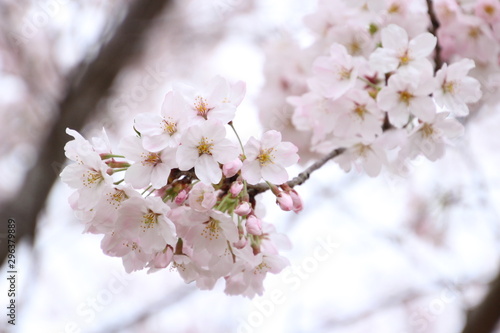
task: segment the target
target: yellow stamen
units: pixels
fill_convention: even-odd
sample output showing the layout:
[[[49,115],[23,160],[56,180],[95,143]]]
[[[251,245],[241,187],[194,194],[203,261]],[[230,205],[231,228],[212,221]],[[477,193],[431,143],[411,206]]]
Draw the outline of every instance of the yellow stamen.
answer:
[[[400,96],[400,101],[406,104],[407,105],[409,105],[410,101],[414,96],[415,95],[413,95],[407,91],[403,91],[399,92]]]
[[[214,143],[210,141],[214,141],[212,140],[209,141],[206,137],[202,137],[197,147],[199,155],[200,156],[204,154],[211,155],[212,155],[212,151],[214,144]]]
[[[270,148],[262,150],[262,148],[257,158],[259,161],[261,166],[265,166],[270,164],[274,164],[274,160],[275,156],[272,154],[275,149],[273,148]]]

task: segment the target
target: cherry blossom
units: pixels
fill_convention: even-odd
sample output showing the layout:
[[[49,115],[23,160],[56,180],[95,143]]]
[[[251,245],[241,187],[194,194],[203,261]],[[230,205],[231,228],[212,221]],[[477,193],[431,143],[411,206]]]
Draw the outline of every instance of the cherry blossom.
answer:
[[[182,96],[176,91],[171,91],[166,94],[160,114],[144,113],[136,116],[134,126],[141,134],[143,147],[147,150],[154,152],[160,151],[167,147],[175,147],[179,144],[181,133],[189,124],[187,116],[188,105]]]
[[[219,163],[227,163],[235,159],[238,154],[237,146],[225,138],[226,134],[226,130],[220,122],[214,121],[208,121],[202,125],[196,125],[192,126],[186,130],[181,139],[181,144],[177,151],[176,159],[180,170],[188,170],[194,167],[195,173],[200,180],[206,183],[218,183],[222,177],[222,172]]]
[[[308,81],[312,90],[317,92],[323,96],[329,98],[336,99],[343,95],[348,90],[353,87],[356,82],[358,70],[354,60],[348,53],[346,49],[343,45],[335,43],[330,48],[330,57],[318,57],[313,65],[313,78]]]
[[[473,60],[467,59],[463,59],[448,66],[445,62],[442,67],[436,74],[437,85],[441,88],[436,90],[433,94],[435,102],[441,107],[452,112],[455,116],[465,116],[469,114],[467,103],[473,103],[478,101],[481,97],[480,84],[478,80],[466,75],[470,70],[475,67]]]
[[[420,80],[415,80],[411,75],[401,73],[393,75],[390,78],[387,86],[381,89],[377,96],[377,103],[380,108],[388,112],[390,122],[397,127],[403,127],[409,120],[410,113],[425,121],[428,121],[432,119],[435,113],[436,108],[430,95],[435,89],[435,82],[432,76],[421,76]]]
[[[261,142],[251,136],[244,148],[246,156],[241,170],[243,178],[250,184],[255,184],[263,179],[274,184],[281,184],[288,180],[288,174],[285,168],[292,165],[298,161],[299,157],[297,154],[297,147],[289,142],[281,142],[281,134],[276,131],[272,130],[266,132],[262,135]]]
[[[143,148],[142,139],[136,136],[132,136],[123,138],[120,144],[120,149],[127,158],[135,162],[126,170],[125,177],[125,181],[130,184],[135,188],[142,188],[146,187],[150,184],[155,188],[160,188],[166,184],[171,169],[177,167],[177,163],[175,162],[176,148],[167,147],[160,151],[156,152],[151,152]]]
[[[437,38],[428,32],[421,34],[414,38],[409,40],[406,30],[394,24],[391,24],[382,30],[381,35],[382,47],[374,51],[370,56],[370,64],[376,70],[382,73],[386,73],[394,71],[398,69],[412,69],[416,72],[431,68],[431,64],[427,58],[435,48],[437,42]]]

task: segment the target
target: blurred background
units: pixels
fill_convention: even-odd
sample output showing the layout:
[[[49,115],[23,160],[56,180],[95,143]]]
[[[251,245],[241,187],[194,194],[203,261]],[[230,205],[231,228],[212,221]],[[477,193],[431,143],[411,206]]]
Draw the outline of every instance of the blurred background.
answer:
[[[159,112],[165,93],[177,82],[204,84],[215,75],[247,82],[247,96],[239,109],[234,123],[243,141],[267,128],[285,129],[286,124],[275,121],[260,122],[267,71],[280,64],[266,62],[266,52],[292,37],[302,46],[311,39],[301,19],[316,8],[315,1],[285,0],[191,0],[183,1],[43,0],[0,0],[0,191],[2,259],[6,250],[6,219],[15,218],[17,230],[16,263],[17,267],[16,326],[7,324],[8,284],[5,262],[0,275],[1,313],[0,332],[158,333],[232,332],[437,333],[460,332],[478,304],[495,320],[500,314],[498,278],[500,251],[500,135],[500,115],[497,104],[482,107],[466,124],[466,133],[435,164],[423,159],[411,162],[405,175],[384,174],[374,179],[355,171],[345,174],[333,161],[313,174],[308,182],[297,188],[306,206],[300,214],[280,212],[271,193],[265,193],[266,219],[291,239],[294,248],[284,254],[292,264],[280,274],[266,277],[264,296],[253,299],[225,296],[221,283],[212,291],[202,291],[184,283],[177,274],[166,269],[149,275],[144,271],[126,275],[120,259],[105,256],[100,249],[101,236],[82,233],[83,227],[67,204],[71,190],[57,178],[65,163],[63,145],[71,138],[64,133],[66,127],[77,129],[88,139],[105,128],[114,147],[124,135],[132,134],[133,117],[140,112]],[[306,167],[307,163],[289,170],[293,176]],[[471,332],[487,332],[478,327]]]

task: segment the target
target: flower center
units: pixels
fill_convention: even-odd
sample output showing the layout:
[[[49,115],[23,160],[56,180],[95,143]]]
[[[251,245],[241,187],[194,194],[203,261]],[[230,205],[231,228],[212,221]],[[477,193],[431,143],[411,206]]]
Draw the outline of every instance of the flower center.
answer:
[[[164,132],[168,132],[170,136],[171,135],[175,134],[177,131],[177,124],[174,122],[169,121],[167,120],[163,120],[163,128]]]
[[[88,170],[84,173],[83,178],[83,185],[90,188],[94,187],[102,181],[104,180],[104,179],[101,173],[94,170]]]
[[[108,196],[107,200],[108,204],[112,205],[116,209],[117,209],[121,206],[121,202],[128,198],[128,197],[125,192],[126,191],[115,189],[114,193],[109,193],[107,194]]]
[[[400,7],[397,3],[393,3],[388,9],[388,13],[392,14],[399,13],[401,8]]]
[[[211,155],[212,155],[212,152],[211,152],[214,145],[213,140],[209,140],[205,137],[202,137],[197,147],[199,155],[200,156],[204,154]]]
[[[412,60],[410,56],[408,54],[408,50],[407,50],[399,57],[401,65],[406,65]]]
[[[442,87],[444,93],[449,93],[453,95],[455,92],[455,87],[456,85],[454,81],[450,81],[452,82],[445,82]]]
[[[206,224],[205,228],[201,231],[201,236],[202,236],[210,240],[216,240],[219,238],[221,229],[219,225],[219,221],[216,220],[212,218],[210,218],[210,219]]]
[[[272,154],[275,149],[273,148],[269,148],[267,149],[261,150],[259,155],[257,158],[259,161],[261,166],[265,166],[271,164],[273,164],[275,156],[273,155]]]
[[[350,69],[348,69],[342,66],[338,71],[337,73],[338,75],[338,79],[341,80],[346,80],[350,79],[351,76],[352,68]]]
[[[480,34],[480,30],[479,27],[471,27],[469,30],[468,34],[472,39],[476,39],[478,38]]]
[[[486,13],[491,16],[493,16],[495,12],[495,10],[494,6],[487,4],[483,7],[485,13]]]
[[[160,157],[158,153],[154,153],[150,152],[147,156],[142,162],[142,165],[146,165],[155,166],[160,163],[162,162]]]
[[[400,101],[406,104],[407,105],[409,105],[410,102],[413,97],[414,97],[410,92],[406,91],[402,91],[398,92],[400,96]]]
[[[195,99],[194,107],[197,112],[197,115],[202,117],[205,119],[207,119],[208,112],[213,109],[211,108],[209,108],[207,102],[203,97],[199,96],[198,95]]]
[[[149,209],[147,213],[143,215],[143,220],[141,226],[143,232],[144,232],[148,229],[154,228],[155,226],[158,222],[158,216],[161,214],[157,214],[150,210]]]
[[[360,105],[356,104],[356,106],[354,110],[354,112],[359,118],[364,119],[364,117],[367,112],[367,110],[365,106],[364,105]]]
[[[255,268],[253,274],[254,272],[254,275],[258,274],[265,273],[271,268],[266,262],[262,262],[257,266]]]
[[[425,138],[431,137],[434,132],[434,129],[431,124],[425,123],[424,124],[420,130]]]

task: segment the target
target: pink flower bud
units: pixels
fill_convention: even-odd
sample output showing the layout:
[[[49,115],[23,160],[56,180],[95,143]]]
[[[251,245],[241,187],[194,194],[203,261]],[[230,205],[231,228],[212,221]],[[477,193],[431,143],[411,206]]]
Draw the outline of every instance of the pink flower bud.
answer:
[[[235,181],[237,182],[233,182],[230,188],[230,192],[234,198],[235,197],[238,196],[241,191],[243,188],[243,183],[240,181]]]
[[[228,178],[233,176],[241,169],[242,165],[242,161],[238,158],[237,158],[223,165],[223,172],[224,176]]]
[[[245,247],[248,241],[247,240],[245,237],[243,237],[238,240],[238,241],[233,243],[233,246],[238,249],[241,249]]]
[[[295,213],[299,213],[303,208],[303,204],[300,196],[295,190],[291,190],[289,193],[290,196],[292,200],[293,206],[293,208],[292,208]]]
[[[175,203],[178,205],[182,205],[187,198],[188,196],[188,192],[184,189],[178,193],[178,194],[175,199]]]
[[[233,212],[240,216],[244,216],[250,214],[252,208],[248,202],[243,202],[239,204]]]
[[[246,228],[248,233],[250,234],[257,235],[261,235],[262,233],[262,221],[254,215],[249,215],[246,221]]]
[[[288,193],[282,192],[277,196],[276,202],[282,210],[287,211],[288,211],[292,210],[294,206],[292,198]]]

